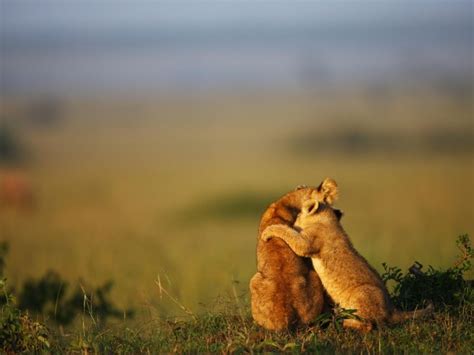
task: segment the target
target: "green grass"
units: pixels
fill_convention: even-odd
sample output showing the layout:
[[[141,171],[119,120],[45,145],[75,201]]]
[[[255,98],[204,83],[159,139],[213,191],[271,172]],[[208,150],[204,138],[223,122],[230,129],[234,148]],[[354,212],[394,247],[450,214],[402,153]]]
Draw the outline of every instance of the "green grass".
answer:
[[[11,285],[19,287],[29,277],[39,278],[50,269],[56,270],[75,287],[82,278],[94,288],[111,279],[116,282],[110,296],[122,310],[131,307],[138,310],[137,319],[146,319],[150,311],[159,316],[172,316],[180,313],[167,299],[161,299],[154,281],[160,276],[167,288],[196,314],[205,313],[213,300],[229,293],[238,279],[238,292],[247,291],[249,278],[255,273],[255,249],[259,218],[267,204],[300,184],[316,185],[327,176],[334,177],[342,189],[337,206],[346,212],[342,222],[358,249],[380,272],[382,261],[406,269],[414,260],[442,267],[451,265],[456,252],[454,237],[464,233],[473,234],[474,167],[472,153],[456,154],[452,152],[391,155],[374,151],[354,155],[343,151],[303,152],[293,150],[294,140],[305,134],[326,135],[354,127],[367,128],[370,136],[408,137],[411,142],[428,126],[430,133],[448,127],[450,132],[468,132],[472,125],[472,106],[469,100],[464,101],[429,92],[412,95],[401,90],[380,102],[359,92],[332,96],[277,96],[253,98],[212,97],[194,101],[180,98],[144,100],[65,100],[61,106],[62,115],[57,125],[39,128],[23,118],[30,107],[29,99],[4,99],[2,111],[30,153],[29,163],[22,168],[34,188],[38,207],[29,214],[0,209],[0,239],[9,241],[11,248],[6,272]]]
[[[426,281],[442,282],[429,290],[438,294],[445,292],[442,284],[450,285],[455,295],[448,304],[443,300],[434,300],[435,312],[424,319],[413,319],[391,327],[380,327],[366,334],[344,329],[341,322],[352,313],[336,309],[333,314],[321,314],[311,325],[295,329],[276,332],[263,329],[254,323],[249,313],[248,293],[239,294],[233,287],[233,295],[219,298],[214,305],[198,315],[188,309],[166,289],[159,287],[163,295],[172,301],[182,312],[182,317],[163,317],[150,314],[147,318],[139,321],[116,321],[112,323],[100,322],[93,308],[87,302],[88,298],[84,293],[84,308],[77,316],[77,327],[56,327],[50,322],[48,327],[29,316],[15,307],[15,299],[6,292],[6,303],[2,303],[0,318],[0,349],[9,352],[40,352],[69,353],[73,352],[90,353],[225,352],[251,353],[256,352],[308,352],[411,353],[470,353],[474,345],[474,332],[471,325],[474,314],[474,291],[471,284],[463,283],[459,273],[468,268],[472,257],[472,248],[467,248],[460,265],[445,271],[438,270],[413,284],[413,279],[419,277],[412,274],[401,275],[392,272],[402,287],[421,290],[426,288]],[[414,293],[401,297],[408,299],[427,299]],[[0,289],[5,292],[3,278]],[[456,286],[451,282],[455,280],[461,280]]]
[[[223,312],[210,312],[202,314],[194,319],[182,320],[176,319],[170,320],[154,319],[137,326],[122,324],[100,328],[88,325],[79,330],[63,333],[50,331],[45,337],[49,346],[45,346],[44,341],[29,350],[47,349],[57,353],[83,352],[106,353],[206,352],[319,352],[329,353],[340,352],[387,353],[439,353],[470,353],[474,346],[474,333],[472,329],[472,320],[474,316],[474,308],[472,303],[464,303],[454,309],[448,308],[436,311],[430,319],[410,321],[390,328],[377,329],[368,334],[361,334],[354,331],[342,329],[336,318],[332,317],[325,327],[317,325],[302,328],[292,331],[272,332],[263,329],[254,324],[248,313],[244,311],[240,313],[231,305]]]
[[[86,341],[88,349],[101,352],[188,352],[192,351],[203,352],[263,352],[270,351],[305,352],[381,352],[385,353],[396,352],[442,352],[469,353],[474,348],[474,335],[472,329],[472,320],[474,316],[473,304],[463,306],[455,312],[445,311],[438,312],[429,321],[415,321],[392,328],[381,329],[366,335],[340,329],[334,323],[324,330],[317,326],[304,328],[291,332],[276,333],[263,330],[255,325],[247,315],[242,318],[230,315],[208,314],[200,316],[196,321],[180,322],[169,321],[152,323],[142,329],[133,330],[128,327],[111,333],[87,334]]]

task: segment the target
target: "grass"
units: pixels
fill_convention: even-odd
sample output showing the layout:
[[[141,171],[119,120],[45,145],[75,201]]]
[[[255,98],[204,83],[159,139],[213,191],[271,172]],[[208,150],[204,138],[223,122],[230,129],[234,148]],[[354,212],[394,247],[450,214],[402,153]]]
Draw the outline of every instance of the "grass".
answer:
[[[194,321],[154,321],[137,328],[118,326],[104,330],[89,329],[82,333],[66,334],[54,339],[50,346],[54,352],[69,352],[73,351],[107,353],[203,352],[322,352],[326,353],[343,352],[388,353],[398,352],[415,353],[425,352],[458,353],[470,353],[474,345],[474,337],[471,327],[474,314],[472,305],[464,305],[456,311],[445,310],[437,312],[432,319],[424,321],[411,321],[403,325],[377,330],[365,335],[350,331],[341,330],[334,322],[324,329],[318,326],[308,327],[291,332],[277,333],[263,330],[255,325],[247,314],[243,317],[225,314],[203,314]]]
[[[40,277],[50,269],[57,270],[75,287],[82,278],[95,287],[110,279],[116,282],[110,296],[122,310],[131,307],[138,310],[137,320],[180,315],[180,308],[165,298],[161,299],[154,281],[160,276],[166,288],[196,315],[206,314],[213,300],[231,293],[234,285],[240,294],[248,289],[248,281],[255,271],[255,248],[259,218],[267,204],[300,184],[316,185],[327,176],[335,177],[342,191],[337,206],[345,211],[343,223],[358,250],[380,271],[382,262],[406,268],[415,260],[442,267],[450,265],[456,252],[452,237],[473,232],[474,169],[472,153],[418,151],[400,155],[373,150],[355,154],[342,150],[308,151],[294,150],[295,138],[315,134],[314,139],[356,127],[371,130],[366,136],[406,137],[412,143],[427,126],[429,132],[438,132],[447,127],[450,132],[472,132],[472,105],[469,101],[427,91],[413,95],[401,90],[379,101],[360,92],[343,93],[338,96],[284,95],[253,98],[218,97],[186,99],[178,98],[103,100],[67,99],[61,102],[61,116],[43,128],[31,123],[30,99],[4,98],[2,112],[30,153],[29,164],[21,169],[33,186],[37,201],[37,208],[29,213],[0,209],[0,239],[9,241],[11,248],[6,271],[10,284],[17,287],[30,277]]]
[[[40,207],[30,216],[0,215],[2,238],[10,241],[12,251],[9,256],[7,274],[12,282],[18,284],[31,276],[38,277],[49,269],[58,270],[72,283],[82,278],[95,285],[110,279],[117,281],[113,297],[123,308],[151,303],[166,312],[174,310],[166,306],[160,307],[153,284],[158,274],[167,275],[176,294],[196,312],[200,309],[199,304],[225,293],[231,286],[231,279],[241,280],[241,288],[246,289],[248,280],[255,271],[255,248],[259,215],[253,205],[263,205],[278,197],[277,191],[286,191],[306,180],[319,182],[324,176],[319,171],[332,171],[341,186],[341,199],[337,206],[346,212],[343,223],[360,252],[378,269],[383,261],[406,268],[416,259],[423,264],[448,265],[456,253],[452,237],[472,230],[472,210],[469,205],[472,192],[470,167],[463,161],[398,162],[378,160],[371,162],[353,161],[343,167],[344,161],[317,164],[316,170],[311,163],[281,175],[272,190],[262,182],[256,182],[252,190],[269,191],[250,198],[235,192],[235,187],[218,188],[204,184],[187,189],[185,180],[164,184],[154,179],[150,168],[126,174],[104,175],[98,181],[84,172],[43,172],[45,176],[38,176]],[[224,216],[222,206],[236,206],[245,199],[234,219]],[[186,222],[180,218],[191,210],[198,215]],[[456,188],[445,188],[448,181],[455,182]],[[269,176],[277,176],[275,169],[269,169]],[[263,178],[256,173],[256,180]]]
[[[428,299],[434,307],[434,313],[423,319],[413,319],[391,327],[380,327],[366,334],[344,329],[341,322],[346,318],[352,318],[355,310],[334,309],[332,313],[323,313],[316,318],[312,325],[278,332],[264,330],[253,322],[249,313],[248,293],[239,294],[234,284],[232,295],[218,299],[212,308],[198,315],[192,312],[162,285],[161,278],[156,281],[160,296],[171,300],[182,311],[183,317],[158,317],[150,315],[148,319],[133,323],[121,321],[110,324],[100,321],[98,310],[91,301],[87,293],[83,293],[83,309],[77,316],[78,327],[72,328],[55,327],[49,322],[49,327],[33,319],[26,313],[17,308],[15,299],[5,287],[5,279],[0,279],[0,288],[3,294],[0,317],[0,348],[7,352],[42,352],[46,350],[56,353],[92,353],[221,352],[256,353],[267,352],[328,352],[392,353],[396,352],[423,353],[469,353],[474,345],[474,334],[471,323],[474,316],[474,290],[471,282],[466,282],[462,275],[472,267],[473,250],[468,235],[458,237],[459,256],[454,265],[444,271],[430,267],[423,273],[420,269],[403,274],[399,268],[385,266],[384,280],[391,280],[395,282],[392,294],[393,301],[404,309],[403,304],[412,303],[411,309],[417,308]],[[7,246],[3,242],[0,246],[0,274],[2,274]]]
[[[91,304],[88,293],[83,294],[83,307],[76,317],[76,326],[64,328],[55,326],[50,319],[40,322],[14,306],[17,301],[4,290],[5,280],[0,280],[2,293],[5,292],[7,303],[2,304],[0,322],[0,348],[8,352],[40,352],[69,353],[73,352],[90,353],[223,352],[322,352],[326,353],[343,352],[383,353],[404,352],[411,353],[415,352],[470,353],[474,345],[474,333],[472,327],[472,320],[474,316],[474,291],[471,283],[464,283],[461,274],[470,268],[473,251],[467,236],[461,236],[457,243],[460,256],[449,270],[440,270],[430,267],[424,275],[408,273],[403,274],[399,268],[387,268],[383,278],[397,282],[392,295],[396,303],[402,306],[408,302],[412,302],[412,307],[424,299],[434,300],[435,313],[426,319],[414,319],[392,327],[379,328],[366,335],[350,330],[344,330],[341,323],[351,312],[336,309],[334,314],[321,314],[312,325],[293,330],[277,332],[264,330],[253,322],[249,313],[249,301],[247,292],[240,293],[235,281],[230,295],[220,297],[198,314],[186,307],[175,295],[162,285],[162,280],[158,279],[155,284],[159,298],[167,300],[180,311],[181,317],[165,317],[153,312],[139,319],[113,321],[108,323],[100,322],[100,305]],[[3,257],[6,251],[4,243],[0,258],[0,272],[5,266]]]
[[[441,307],[430,318],[423,320],[412,320],[394,327],[377,329],[367,334],[363,334],[350,330],[344,330],[341,326],[342,318],[337,315],[323,315],[314,325],[290,331],[274,332],[265,330],[254,324],[248,312],[248,305],[239,300],[221,305],[221,310],[202,313],[198,316],[191,315],[183,319],[176,318],[172,319],[156,318],[133,326],[123,323],[101,327],[95,325],[92,314],[82,314],[82,326],[73,331],[51,331],[42,333],[40,342],[30,346],[29,351],[47,350],[57,353],[81,352],[86,353],[111,353],[202,352],[236,352],[240,353],[267,352],[321,352],[325,353],[344,352],[377,353],[439,353],[470,353],[474,345],[474,333],[472,329],[472,320],[474,316],[474,303],[465,301],[455,307]]]

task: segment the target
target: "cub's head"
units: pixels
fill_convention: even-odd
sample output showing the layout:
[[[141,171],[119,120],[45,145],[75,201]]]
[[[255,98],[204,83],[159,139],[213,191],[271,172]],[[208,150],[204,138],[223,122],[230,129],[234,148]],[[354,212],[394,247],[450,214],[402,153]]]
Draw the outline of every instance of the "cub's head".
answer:
[[[295,191],[302,190],[311,190],[311,197],[318,200],[319,202],[323,202],[332,205],[336,200],[338,196],[338,186],[335,180],[328,178],[324,179],[317,188],[311,188],[306,185],[300,185],[296,187]]]
[[[327,204],[319,202],[314,199],[309,199],[304,203],[301,211],[298,215],[296,220],[294,226],[300,229],[306,229],[317,225],[322,226],[340,225],[339,222],[343,215],[342,211],[334,208]]]
[[[343,214],[341,210],[336,209],[332,207],[333,202],[337,199],[338,193],[338,188],[337,184],[333,179],[327,178],[320,185],[311,195],[307,200],[303,202],[301,211],[298,215],[296,220],[294,226],[303,229],[317,224],[338,223]]]

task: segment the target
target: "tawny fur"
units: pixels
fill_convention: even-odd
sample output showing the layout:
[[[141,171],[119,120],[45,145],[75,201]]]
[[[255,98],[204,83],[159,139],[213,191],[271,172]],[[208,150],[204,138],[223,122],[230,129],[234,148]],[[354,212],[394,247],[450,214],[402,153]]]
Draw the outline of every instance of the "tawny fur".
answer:
[[[250,282],[251,305],[253,318],[259,325],[272,330],[280,330],[303,324],[307,324],[312,321],[321,313],[324,303],[324,294],[321,282],[311,263],[310,259],[301,257],[295,254],[284,241],[277,239],[267,242],[261,240],[260,235],[263,230],[271,225],[284,224],[288,226],[292,226],[301,208],[303,202],[312,196],[324,201],[332,202],[336,197],[325,192],[322,184],[317,188],[303,187],[289,193],[270,205],[262,216],[259,229],[259,236],[257,244],[257,272],[252,278]]]
[[[304,203],[301,211],[294,225],[300,232],[287,225],[271,225],[262,232],[262,239],[271,242],[277,237],[285,241],[298,255],[312,258],[313,265],[321,280],[325,290],[334,302],[346,309],[356,309],[356,314],[363,320],[349,319],[344,321],[344,326],[362,331],[370,331],[375,323],[379,325],[397,323],[407,319],[425,315],[431,312],[431,307],[414,312],[402,312],[394,308],[385,285],[376,271],[369,264],[355,249],[340,223],[337,213],[327,204],[319,203],[317,198],[313,196]]]

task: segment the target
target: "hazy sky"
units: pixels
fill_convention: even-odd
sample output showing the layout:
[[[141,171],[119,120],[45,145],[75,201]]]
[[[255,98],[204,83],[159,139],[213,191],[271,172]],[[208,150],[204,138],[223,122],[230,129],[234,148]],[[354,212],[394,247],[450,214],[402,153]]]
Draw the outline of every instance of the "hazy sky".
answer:
[[[472,1],[449,0],[420,0],[324,1],[226,1],[222,0],[216,1],[153,1],[55,0],[2,0],[2,21],[5,31],[29,31],[56,28],[84,30],[86,26],[96,29],[121,28],[140,28],[152,26],[181,26],[185,27],[204,26],[237,25],[241,26],[253,24],[283,26],[309,22],[342,26],[349,24],[367,24],[372,22],[403,23],[436,21],[441,25],[452,22],[472,21]]]
[[[288,1],[157,1],[1,0],[1,87],[3,91],[93,89],[116,90],[124,87],[147,90],[161,88],[213,88],[225,86],[284,86],[297,87],[308,84],[323,85],[335,80],[388,80],[403,73],[408,77],[421,80],[427,77],[464,76],[472,70],[473,2],[456,0]]]

